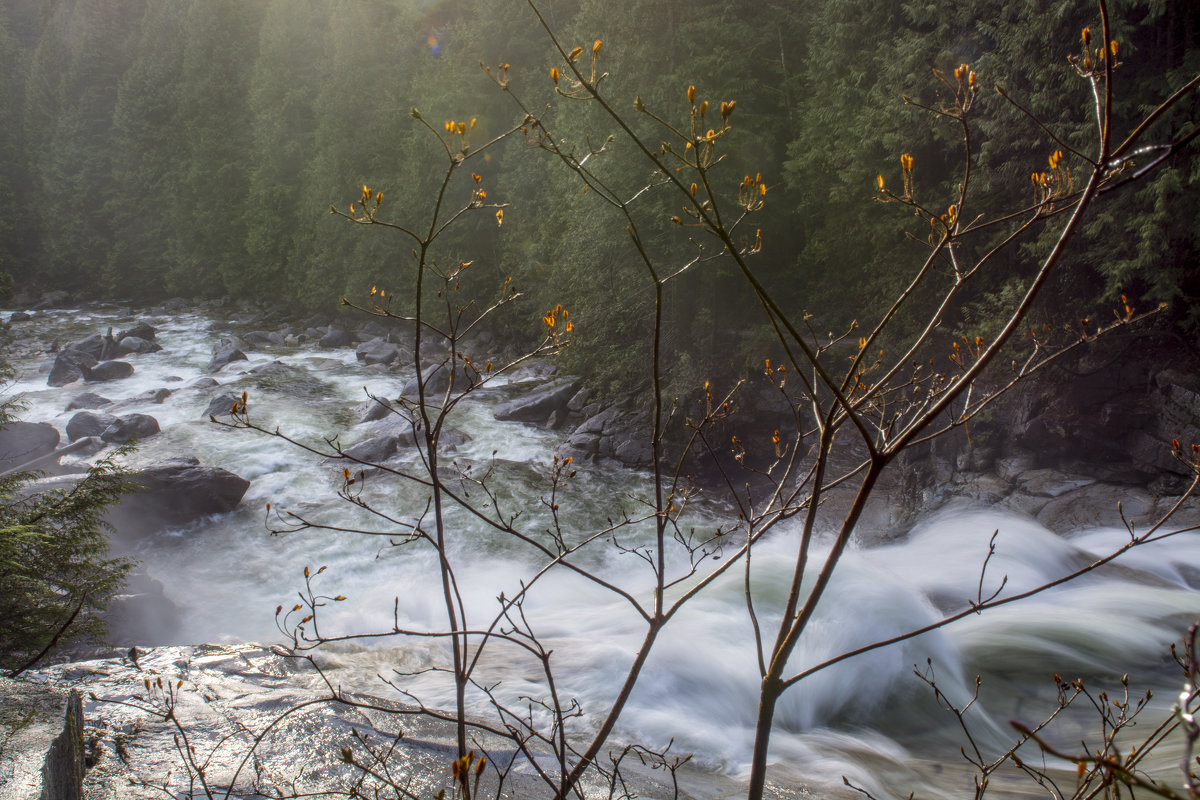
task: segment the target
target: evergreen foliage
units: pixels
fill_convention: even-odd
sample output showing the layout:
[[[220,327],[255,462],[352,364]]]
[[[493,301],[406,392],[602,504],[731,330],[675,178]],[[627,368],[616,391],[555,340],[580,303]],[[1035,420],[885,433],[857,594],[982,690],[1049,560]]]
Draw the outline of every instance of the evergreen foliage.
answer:
[[[358,237],[323,212],[351,201],[362,184],[380,188],[393,204],[426,196],[428,143],[409,113],[414,106],[430,121],[478,118],[477,142],[520,121],[479,67],[504,63],[523,94],[544,87],[553,57],[530,16],[514,5],[482,2],[206,0],[6,0],[0,7],[0,64],[9,78],[0,89],[0,269],[13,275],[17,290],[61,288],[148,300],[237,294],[327,310],[341,295],[360,299],[373,284],[402,288],[410,278],[376,237]],[[760,278],[783,302],[818,313],[817,326],[835,328],[890,298],[906,279],[913,254],[901,241],[907,222],[871,203],[876,173],[897,173],[897,155],[911,152],[920,166],[919,194],[930,203],[952,196],[955,143],[901,98],[937,105],[930,72],[969,61],[983,82],[978,179],[1006,206],[1031,196],[1029,173],[1043,168],[1052,139],[989,88],[998,83],[1067,142],[1082,141],[1089,118],[1067,86],[1068,35],[1093,21],[1088,3],[990,0],[878,3],[844,0],[745,3],[728,0],[629,0],[621,6],[589,1],[546,4],[550,23],[570,38],[602,38],[610,55],[612,96],[664,109],[681,106],[683,88],[694,83],[705,97],[738,100],[738,125],[726,172],[732,187],[743,173],[763,172],[773,199],[760,218],[765,244]],[[631,311],[614,329],[598,329],[567,358],[597,384],[626,389],[642,382],[638,357],[624,349],[650,299],[626,296],[624,275],[637,255],[597,220],[589,198],[564,193],[563,181],[515,140],[498,144],[483,165],[491,192],[522,201],[509,211],[503,231],[474,224],[446,236],[444,257],[463,247],[492,254],[478,272],[509,276],[538,303],[567,303],[582,316],[618,301]],[[1200,251],[1199,167],[1195,163],[1147,182],[1106,215],[1089,220],[1071,284],[1057,286],[1056,302],[1089,313],[1125,294],[1136,308],[1170,302],[1173,321],[1190,337],[1200,330],[1194,262]],[[673,286],[675,361],[712,378],[742,370],[760,336],[758,307],[721,264],[711,264]],[[1112,2],[1113,28],[1137,70],[1117,70],[1114,78],[1133,115],[1160,102],[1165,88],[1200,67],[1200,6],[1185,0]],[[1012,256],[997,263],[989,283],[948,327],[976,331],[994,302],[1023,280]],[[595,117],[574,107],[558,125],[566,135],[592,128]],[[1179,133],[1197,112],[1194,98],[1175,110],[1165,129]],[[644,175],[605,175],[615,185],[637,186]]]
[[[25,472],[0,475],[0,668],[15,676],[30,667],[69,639],[76,641],[100,638],[105,630],[99,614],[120,587],[131,564],[128,560],[108,557],[108,526],[103,517],[106,508],[135,487],[117,461],[126,451],[120,450],[96,463],[72,488],[38,491],[32,485],[38,474]],[[11,423],[18,404],[8,397],[0,406],[0,427]],[[0,378],[7,379],[11,374],[8,367],[0,363]]]

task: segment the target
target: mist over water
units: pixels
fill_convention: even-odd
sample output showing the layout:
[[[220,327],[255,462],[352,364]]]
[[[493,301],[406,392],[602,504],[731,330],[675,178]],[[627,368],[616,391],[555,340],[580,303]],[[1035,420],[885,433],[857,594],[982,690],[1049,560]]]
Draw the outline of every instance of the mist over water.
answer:
[[[226,323],[198,314],[151,315],[163,352],[131,357],[136,373],[122,382],[49,388],[33,350],[16,350],[19,375],[11,389],[29,404],[24,420],[49,422],[64,431],[69,399],[89,390],[119,403],[162,386],[175,390],[163,403],[128,406],[117,413],[146,413],[158,418],[164,432],[142,442],[133,464],[188,454],[252,480],[240,509],[137,542],[133,553],[183,612],[177,642],[280,641],[274,609],[293,605],[306,568],[328,567],[313,585],[321,593],[349,598],[326,609],[321,631],[327,635],[404,628],[433,631],[445,627],[434,555],[420,544],[397,545],[402,537],[313,531],[271,535],[264,526],[267,503],[328,524],[378,526],[378,521],[336,497],[341,467],[269,436],[221,428],[202,416],[215,394],[248,392],[252,420],[318,447],[335,433],[347,447],[368,434],[353,426],[352,408],[372,393],[395,398],[409,373],[363,369],[351,350],[276,349],[255,352],[214,376],[222,386],[197,389],[215,341],[227,332]],[[913,670],[931,660],[940,686],[957,704],[970,700],[979,673],[984,687],[972,717],[982,744],[998,749],[1011,739],[1008,718],[1036,720],[1053,708],[1053,673],[1110,686],[1128,671],[1131,685],[1174,693],[1165,649],[1196,615],[1200,538],[1193,534],[1136,551],[1116,568],[818,672],[783,697],[771,750],[781,776],[838,783],[843,773],[875,791],[907,796],[916,753],[937,752],[952,760],[960,739]],[[790,668],[795,672],[857,647],[930,623],[980,595],[1019,593],[1056,577],[1120,545],[1130,534],[1121,528],[1055,534],[1026,516],[963,505],[929,515],[898,541],[849,551]],[[695,754],[698,765],[736,777],[748,770],[760,682],[741,569],[733,569],[697,598],[665,629],[624,716],[617,736]],[[561,695],[578,697],[586,710],[600,708],[616,690],[642,636],[643,622],[626,601],[563,569],[536,582],[523,609],[553,656]],[[509,390],[500,381],[466,401],[451,423],[472,438],[451,455],[458,465],[495,466],[495,484],[504,501],[529,507],[530,528],[550,523],[542,505],[558,432],[493,419],[490,408]],[[452,689],[442,675],[419,671],[444,657],[438,639],[336,644],[319,657],[346,688],[395,696],[379,676],[392,678],[430,705],[453,705]],[[461,590],[477,625],[491,620],[499,593],[511,596],[540,563],[515,542],[499,540],[459,508],[447,513]],[[566,523],[588,531],[625,511],[635,513],[649,476],[608,465],[584,466],[560,499]],[[755,550],[753,577],[763,631],[772,631],[793,567],[797,530],[782,527]],[[46,312],[17,330],[65,343],[137,321],[112,308]],[[539,694],[544,686],[534,661],[497,647],[480,669],[506,701]],[[652,583],[647,563],[635,555],[600,546],[588,565],[646,602]],[[410,520],[424,506],[425,492],[392,478],[369,475],[364,494],[385,511]],[[248,371],[277,360],[302,370],[303,383],[262,381]],[[713,502],[693,511],[696,528],[728,526],[727,510]],[[980,568],[997,529],[997,549],[980,586]],[[932,781],[925,794],[955,796],[951,786]]]

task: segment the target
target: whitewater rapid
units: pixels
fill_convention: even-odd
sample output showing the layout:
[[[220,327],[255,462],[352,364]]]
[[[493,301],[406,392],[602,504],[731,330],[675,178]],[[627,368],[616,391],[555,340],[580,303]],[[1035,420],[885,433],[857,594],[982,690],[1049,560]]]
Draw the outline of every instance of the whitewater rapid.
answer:
[[[201,386],[214,343],[232,328],[214,313],[137,314],[111,305],[45,312],[13,330],[28,340],[65,343],[144,320],[157,328],[162,352],[129,357],[136,374],[120,382],[47,387],[48,354],[29,344],[14,351],[17,380],[8,388],[28,405],[22,418],[66,428],[69,399],[90,390],[121,404],[163,386],[174,391],[164,402],[128,405],[119,412],[156,416],[164,432],[140,443],[132,464],[189,454],[252,481],[239,510],[148,537],[132,553],[182,612],[177,643],[279,641],[274,609],[294,603],[305,569],[325,566],[320,591],[349,598],[329,609],[324,632],[387,630],[397,618],[404,627],[434,631],[445,625],[435,558],[428,550],[392,539],[324,531],[272,534],[266,529],[267,503],[324,523],[373,523],[336,496],[341,468],[274,437],[216,426],[202,414],[214,394],[247,392],[253,421],[319,448],[334,434],[348,447],[368,434],[354,423],[353,409],[371,394],[395,398],[411,371],[361,367],[352,349],[276,348],[255,351],[215,375],[220,387]],[[1176,680],[1166,649],[1200,613],[1195,565],[1200,564],[1200,535],[1190,534],[1130,554],[1121,563],[1078,582],[837,665],[806,680],[781,701],[771,753],[777,776],[839,784],[843,774],[879,793],[906,796],[912,779],[930,796],[959,796],[960,790],[921,773],[919,752],[952,759],[961,740],[914,671],[932,661],[941,686],[955,702],[966,703],[980,674],[984,689],[972,718],[986,747],[1000,748],[1013,737],[1006,720],[1050,711],[1056,673],[1108,685],[1129,672],[1131,685],[1153,687],[1166,697]],[[1129,535],[1123,528],[1054,533],[1027,516],[961,503],[922,518],[904,537],[880,545],[852,547],[790,666],[796,671],[851,649],[928,623],[979,594],[979,569],[993,532],[1000,531],[983,595],[1005,582],[1006,595],[1036,586],[1120,545]],[[741,570],[731,570],[673,620],[658,643],[619,727],[622,741],[672,742],[703,768],[738,778],[749,766],[759,682]],[[594,709],[614,693],[641,637],[642,621],[622,600],[559,570],[538,582],[524,609],[554,653],[562,691]],[[494,419],[490,409],[513,390],[501,379],[463,404],[452,424],[472,437],[451,455],[459,464],[492,465],[506,500],[529,506],[536,523],[560,432]],[[386,694],[379,677],[407,673],[405,687],[432,705],[453,705],[451,689],[438,674],[420,671],[443,656],[436,642],[386,641],[331,647],[320,658],[345,687]],[[491,536],[459,508],[447,513],[466,606],[489,619],[501,591],[511,593],[536,562],[516,544]],[[583,467],[563,500],[567,523],[584,526],[636,505],[649,476],[609,464]],[[791,580],[796,532],[784,527],[756,549],[754,579],[770,627],[770,598]],[[591,562],[597,571],[643,597],[652,586],[645,561],[607,549]],[[381,477],[367,477],[373,500],[394,513],[412,515],[426,499],[423,489]],[[497,658],[485,665],[503,698],[537,692],[536,673],[519,659]],[[276,361],[297,369],[302,377],[271,382],[250,371]],[[717,526],[728,511],[715,501],[695,509],[695,524]]]

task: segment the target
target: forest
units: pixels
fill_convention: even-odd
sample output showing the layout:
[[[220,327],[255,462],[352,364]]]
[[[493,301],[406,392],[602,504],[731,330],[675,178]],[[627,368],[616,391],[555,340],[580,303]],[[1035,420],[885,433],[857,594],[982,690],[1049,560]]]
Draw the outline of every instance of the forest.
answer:
[[[426,167],[439,144],[412,114],[434,121],[470,119],[473,142],[486,143],[523,118],[512,96],[538,107],[551,103],[560,129],[598,148],[612,132],[592,109],[553,93],[548,71],[556,56],[525,3],[408,0],[3,0],[0,11],[0,272],[16,293],[61,289],[83,298],[119,298],[137,302],[230,296],[281,301],[301,313],[363,298],[374,284],[404,294],[412,269],[394,238],[363,233],[328,213],[355,201],[363,184],[385,193],[388,211],[399,217],[426,204],[439,176]],[[962,148],[956,133],[919,107],[938,103],[941,86],[934,74],[968,62],[988,91],[979,93],[974,172],[1000,208],[1031,198],[1030,174],[1045,169],[1046,134],[991,86],[996,85],[1069,143],[1089,134],[1087,102],[1066,65],[1079,29],[1093,22],[1088,4],[997,0],[875,3],[852,1],[627,0],[619,14],[601,0],[546,0],[543,13],[564,41],[604,41],[608,96],[632,109],[635,97],[664,116],[685,116],[689,84],[714,102],[737,101],[725,172],[731,196],[743,174],[760,175],[771,199],[759,215],[761,279],[785,305],[804,309],[831,331],[869,313],[900,290],[913,250],[903,238],[912,217],[874,202],[877,175],[899,176],[899,154],[912,154],[920,192],[934,198],[953,185]],[[602,391],[629,388],[645,380],[624,344],[642,335],[654,297],[636,286],[640,267],[619,223],[521,136],[496,141],[477,168],[490,198],[507,206],[502,227],[482,215],[446,235],[443,259],[471,259],[490,286],[508,277],[539,306],[567,305],[588,334],[588,345],[564,357]],[[1126,298],[1136,309],[1169,303],[1167,323],[1193,341],[1200,321],[1198,160],[1180,160],[1179,169],[1161,170],[1089,219],[1047,307],[1090,315]],[[765,325],[754,298],[720,262],[672,283],[665,353],[681,388],[760,364]],[[1145,112],[1200,67],[1200,7],[1188,0],[1121,0],[1111,5],[1113,31],[1137,69],[1115,72],[1127,116]],[[1020,290],[1032,244],[1002,257],[946,326],[957,333],[985,334],[993,311]],[[617,137],[604,179],[633,191],[646,179]],[[1196,115],[1196,103],[1183,103],[1159,130],[1179,134]],[[650,246],[685,257],[693,245],[664,236]],[[510,335],[536,334],[536,320],[506,318]],[[677,209],[651,201],[646,213],[668,219]],[[493,79],[505,66],[506,91]],[[631,313],[605,315],[615,304]]]

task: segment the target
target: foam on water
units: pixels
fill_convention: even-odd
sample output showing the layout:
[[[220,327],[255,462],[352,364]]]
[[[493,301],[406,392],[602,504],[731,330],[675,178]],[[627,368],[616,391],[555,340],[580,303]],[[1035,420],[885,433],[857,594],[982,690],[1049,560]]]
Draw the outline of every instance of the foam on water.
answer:
[[[445,627],[436,559],[420,544],[394,546],[403,530],[336,498],[340,467],[267,436],[216,427],[201,414],[214,394],[248,391],[252,419],[319,447],[334,432],[348,445],[366,434],[351,428],[349,410],[370,392],[395,398],[406,375],[361,369],[350,350],[273,350],[254,353],[216,374],[220,387],[195,389],[223,327],[197,313],[150,317],[164,351],[132,358],[134,377],[110,384],[49,389],[34,357],[24,360],[15,387],[31,405],[24,418],[65,427],[67,401],[87,389],[119,402],[165,386],[176,390],[163,402],[126,408],[158,417],[165,431],[143,443],[138,460],[193,454],[206,464],[225,467],[253,481],[239,510],[145,540],[136,553],[184,613],[180,641],[276,640],[274,608],[294,604],[304,567],[328,566],[315,585],[318,591],[350,598],[326,608],[322,630],[326,635],[391,629],[392,625],[430,631]],[[1031,708],[1046,698],[1053,672],[1107,679],[1135,668],[1137,678],[1162,683],[1165,647],[1200,610],[1195,593],[1200,536],[1192,532],[1129,555],[1117,569],[822,670],[790,691],[780,704],[771,755],[782,775],[849,775],[878,793],[893,793],[881,774],[908,769],[911,749],[898,743],[942,742],[949,721],[911,671],[932,659],[942,688],[958,703],[971,697],[975,675],[1021,692]],[[1005,581],[1002,596],[1030,589],[1084,564],[1129,538],[1125,530],[1094,530],[1063,539],[1025,516],[960,506],[920,521],[906,538],[883,546],[850,549],[788,668],[794,673],[843,652],[922,626],[977,597],[990,536],[1000,530],[981,590],[986,598]],[[735,776],[744,774],[750,759],[760,678],[740,567],[727,571],[664,629],[620,724],[619,737],[697,753],[697,762]],[[626,601],[565,570],[552,570],[529,590],[524,610],[553,657],[561,692],[591,710],[603,708],[617,690],[644,634],[645,623]],[[472,437],[451,458],[480,472],[493,465],[502,503],[528,507],[529,528],[545,528],[551,519],[538,499],[547,495],[551,455],[562,434],[493,418],[490,408],[510,391],[501,381],[465,401],[449,423]],[[545,559],[459,509],[446,514],[470,626],[487,626],[495,613],[500,592],[511,598]],[[320,657],[344,686],[387,693],[378,676],[414,673],[444,658],[444,641],[422,639],[333,646]],[[569,535],[580,535],[637,508],[648,476],[607,466],[582,468],[561,502]],[[761,603],[755,609],[769,639],[794,565],[798,532],[782,527],[756,548],[751,576]],[[515,703],[546,688],[536,662],[510,646],[492,648],[480,667],[499,698]],[[583,562],[647,604],[652,581],[645,560],[601,546]],[[367,478],[367,498],[398,519],[411,522],[425,506],[427,491],[378,474]],[[36,323],[67,341],[135,321],[112,312],[85,309],[48,315]],[[391,537],[317,531],[271,535],[263,528],[267,502],[329,524],[370,526]],[[973,714],[997,746],[1007,740],[1002,721],[1015,711],[1010,694],[984,698]],[[442,673],[404,676],[404,686],[433,705],[452,705],[453,694]],[[259,380],[248,371],[276,360],[302,370],[303,386]],[[719,507],[697,508],[694,525],[728,525]],[[482,711],[487,699],[476,693],[471,702]]]

